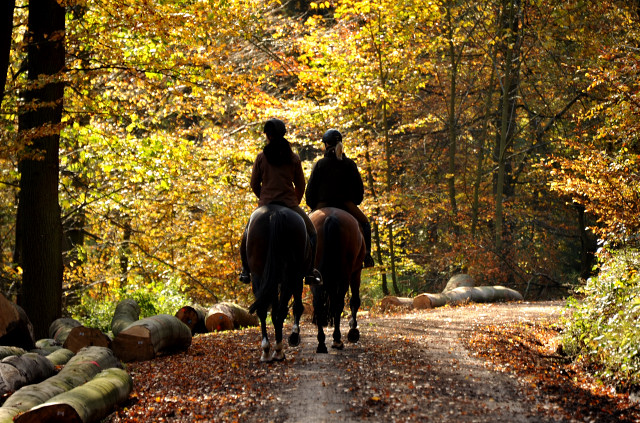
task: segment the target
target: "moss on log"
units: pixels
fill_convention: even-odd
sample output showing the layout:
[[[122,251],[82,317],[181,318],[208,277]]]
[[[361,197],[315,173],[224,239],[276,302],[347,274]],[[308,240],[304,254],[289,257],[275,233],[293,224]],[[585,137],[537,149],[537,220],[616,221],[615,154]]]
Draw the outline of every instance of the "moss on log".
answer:
[[[60,318],[51,323],[49,330],[49,337],[53,339],[62,346],[67,338],[67,337],[73,328],[83,326],[80,322],[72,318],[65,317],[67,318]]]
[[[113,349],[116,355],[124,362],[149,360],[162,353],[166,353],[178,350],[186,350],[190,345],[192,340],[191,329],[174,316],[162,314],[136,321],[118,333],[113,342]]]
[[[131,377],[125,370],[113,368],[102,371],[91,380],[83,385],[56,396],[18,416],[14,421],[18,423],[37,423],[51,421],[63,423],[78,422],[89,423],[98,421],[109,414],[116,405],[126,400],[133,388],[133,382]]]
[[[114,338],[123,330],[131,324],[138,320],[140,315],[140,308],[136,301],[132,299],[125,299],[118,304],[115,309],[111,324],[111,328]]]
[[[17,415],[43,403],[53,397],[83,384],[94,378],[101,371],[110,368],[120,368],[121,364],[111,350],[103,347],[88,347],[79,351],[62,369],[57,375],[52,376],[40,383],[24,386],[12,394],[0,408],[0,423],[10,423]]]

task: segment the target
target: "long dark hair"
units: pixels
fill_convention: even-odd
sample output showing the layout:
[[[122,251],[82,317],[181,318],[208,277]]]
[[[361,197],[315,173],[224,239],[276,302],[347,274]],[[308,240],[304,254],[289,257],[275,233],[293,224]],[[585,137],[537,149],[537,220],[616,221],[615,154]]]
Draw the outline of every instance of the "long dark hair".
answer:
[[[293,152],[290,144],[284,137],[286,130],[285,124],[281,120],[273,118],[268,120],[265,124],[264,128],[264,132],[267,136],[269,140],[268,144],[263,149],[266,158],[269,163],[276,166],[293,163]]]

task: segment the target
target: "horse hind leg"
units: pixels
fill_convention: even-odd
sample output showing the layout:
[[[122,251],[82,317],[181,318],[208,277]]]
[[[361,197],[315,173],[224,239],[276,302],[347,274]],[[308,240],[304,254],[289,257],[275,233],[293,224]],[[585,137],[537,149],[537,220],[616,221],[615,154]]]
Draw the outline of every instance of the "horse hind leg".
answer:
[[[344,344],[341,338],[340,325],[342,310],[344,307],[344,300],[342,303],[342,307],[337,308],[333,311],[334,317],[334,324],[333,339],[332,348],[339,350],[344,349]]]
[[[303,312],[304,308],[301,297],[301,289],[299,294],[294,294],[294,300],[293,309],[294,321],[292,327],[292,331],[288,339],[289,345],[292,346],[298,346],[300,343],[300,319]]]
[[[266,311],[259,310],[257,314],[258,314],[260,320],[262,340],[261,345],[262,352],[260,360],[262,362],[270,362],[270,342],[268,338],[266,322]]]
[[[360,336],[360,332],[358,328],[357,319],[357,313],[361,303],[359,292],[359,281],[356,286],[353,283],[351,287],[352,295],[350,302],[351,317],[349,323],[350,329],[347,336],[348,341],[352,343],[358,343]]]

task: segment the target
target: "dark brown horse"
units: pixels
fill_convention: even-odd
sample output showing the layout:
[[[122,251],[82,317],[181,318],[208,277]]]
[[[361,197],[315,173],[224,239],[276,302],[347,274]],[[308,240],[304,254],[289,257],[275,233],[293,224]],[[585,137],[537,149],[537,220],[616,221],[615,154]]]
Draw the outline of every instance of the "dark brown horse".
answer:
[[[300,341],[299,334],[299,321],[304,308],[302,304],[303,274],[311,258],[311,250],[304,222],[300,216],[289,208],[277,205],[269,205],[258,208],[251,216],[247,229],[247,257],[252,280],[252,286],[255,299],[249,310],[257,313],[261,323],[262,339],[262,354],[261,361],[281,361],[285,358],[283,350],[283,324],[288,312],[288,303],[293,295],[294,301],[293,307],[294,321],[289,341],[290,345],[298,345]],[[270,308],[275,332],[275,351],[270,355],[270,345],[266,325],[267,312]]]
[[[347,339],[351,342],[356,342],[360,339],[356,316],[360,305],[360,284],[361,272],[366,249],[364,239],[359,227],[357,220],[346,211],[336,208],[327,207],[317,210],[309,215],[318,233],[318,245],[316,257],[316,267],[323,276],[323,284],[319,286],[312,286],[314,313],[314,320],[318,328],[317,336],[318,342],[317,353],[327,353],[323,326],[334,325],[332,348],[344,349],[340,331],[340,318],[344,308],[344,303],[347,290],[351,289],[350,311],[351,310],[350,328]]]

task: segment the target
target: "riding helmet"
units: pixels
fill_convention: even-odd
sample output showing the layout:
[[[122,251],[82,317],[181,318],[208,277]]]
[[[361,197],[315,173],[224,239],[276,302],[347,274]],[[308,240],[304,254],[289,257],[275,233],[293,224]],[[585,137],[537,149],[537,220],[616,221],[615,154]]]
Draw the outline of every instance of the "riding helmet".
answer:
[[[323,143],[332,146],[334,146],[342,142],[342,135],[338,130],[334,129],[328,129],[324,134],[322,139]]]

